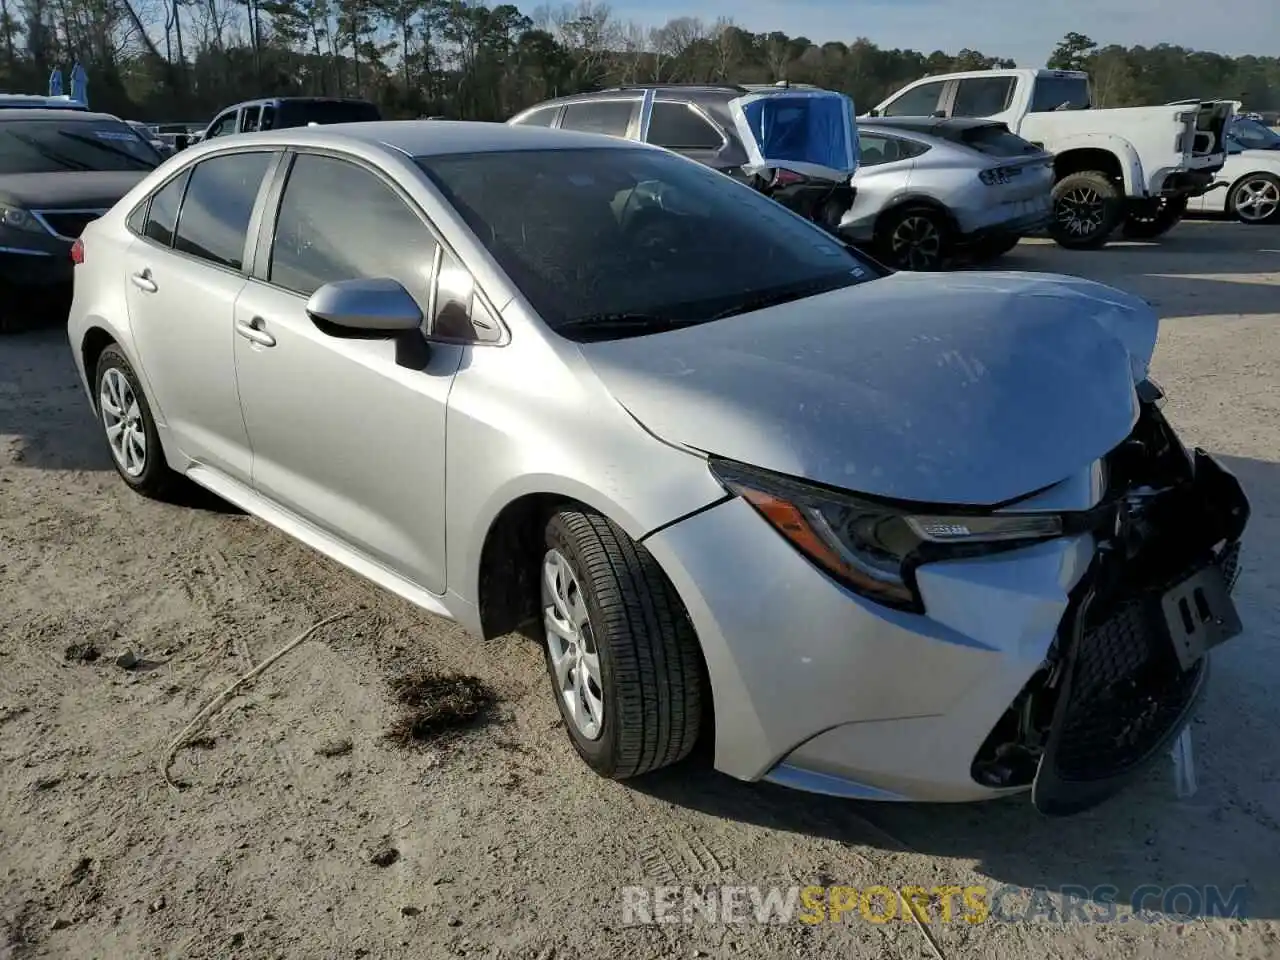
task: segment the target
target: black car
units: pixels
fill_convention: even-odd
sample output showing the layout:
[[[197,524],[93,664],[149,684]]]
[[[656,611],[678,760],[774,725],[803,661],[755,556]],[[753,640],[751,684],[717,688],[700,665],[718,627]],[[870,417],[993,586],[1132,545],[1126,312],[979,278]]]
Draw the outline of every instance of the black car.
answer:
[[[63,309],[69,304],[72,278],[71,247],[87,223],[106,212],[163,159],[155,149],[129,125],[112,115],[76,110],[0,109],[0,331],[11,329],[30,314]]]
[[[211,122],[202,135],[202,140],[230,134],[322,124],[374,121],[382,119],[379,109],[373,102],[352,98],[300,97],[276,97],[243,102],[226,108]]]

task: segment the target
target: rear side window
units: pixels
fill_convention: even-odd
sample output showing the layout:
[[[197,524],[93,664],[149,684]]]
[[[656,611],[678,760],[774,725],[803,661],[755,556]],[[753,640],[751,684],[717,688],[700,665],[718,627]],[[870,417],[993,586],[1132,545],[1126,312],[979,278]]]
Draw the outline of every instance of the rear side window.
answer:
[[[560,129],[603,134],[618,137],[624,137],[628,130],[636,101],[590,101],[567,105]]]
[[[1010,158],[1041,153],[1040,149],[1021,137],[1014,134],[1002,125],[994,125],[974,127],[963,132],[960,138],[965,145],[991,156]]]
[[[673,150],[688,149],[717,149],[723,145],[723,137],[701,115],[683,103],[657,102],[653,105],[648,134],[648,142]]]
[[[180,174],[154,194],[149,205],[147,216],[142,233],[146,238],[167,247],[173,246],[174,232],[183,195],[189,176],[189,170]]]
[[[931,116],[938,108],[938,103],[945,81],[936,81],[921,85],[905,93],[887,105],[882,112],[884,116]]]
[[[991,77],[963,79],[959,81],[951,116],[962,117],[983,117],[995,115],[1007,109],[1013,92],[1014,77]]]
[[[899,161],[916,157],[927,151],[928,147],[913,141],[872,133],[859,132],[860,150],[860,165],[866,167]]]
[[[194,167],[178,223],[174,245],[177,250],[221,266],[237,270],[242,268],[245,242],[252,211],[264,176],[273,156],[271,152],[260,151],[223,155],[200,162]]]
[[[393,190],[370,171],[347,161],[307,154],[298,155],[285,186],[277,218],[269,272],[269,282],[306,297],[326,283],[348,279],[390,277],[402,283],[426,312],[437,243],[422,221]]]
[[[1059,110],[1091,109],[1091,95],[1087,77],[1038,77],[1035,82],[1029,113],[1053,112]]]
[[[538,109],[528,113],[514,121],[514,125],[522,125],[546,127],[552,126],[559,106]]]

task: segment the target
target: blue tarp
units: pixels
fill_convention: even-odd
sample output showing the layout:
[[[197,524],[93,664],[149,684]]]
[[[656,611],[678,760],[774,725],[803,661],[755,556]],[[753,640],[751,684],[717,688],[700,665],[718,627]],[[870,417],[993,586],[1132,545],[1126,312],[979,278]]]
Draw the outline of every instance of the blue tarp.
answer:
[[[49,97],[61,97],[63,94],[63,77],[60,69],[55,68],[50,75],[49,86]]]
[[[734,99],[729,106],[749,158],[745,168],[749,174],[779,168],[832,180],[848,180],[858,168],[859,150],[854,104],[848,96],[834,91],[781,88],[775,91],[763,91]]]

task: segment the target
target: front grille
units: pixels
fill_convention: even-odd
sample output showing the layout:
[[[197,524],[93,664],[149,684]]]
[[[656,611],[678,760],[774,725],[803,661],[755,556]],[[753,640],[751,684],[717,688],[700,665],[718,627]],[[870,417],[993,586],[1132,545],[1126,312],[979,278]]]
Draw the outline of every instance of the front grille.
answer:
[[[73,240],[78,238],[86,226],[105,212],[96,210],[92,211],[83,210],[81,211],[36,211],[39,216],[53,233],[64,238]]]

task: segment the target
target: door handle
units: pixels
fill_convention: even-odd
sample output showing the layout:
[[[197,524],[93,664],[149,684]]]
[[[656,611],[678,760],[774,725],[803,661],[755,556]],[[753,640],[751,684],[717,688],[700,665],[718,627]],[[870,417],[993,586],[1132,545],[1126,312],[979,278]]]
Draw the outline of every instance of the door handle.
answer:
[[[132,274],[130,278],[134,285],[145,292],[154,293],[158,291],[158,286],[152,278],[150,269],[149,268],[137,273]]]
[[[249,321],[236,321],[235,328],[237,334],[263,347],[271,347],[276,345],[276,339],[263,328],[265,321],[260,317],[255,317]]]

